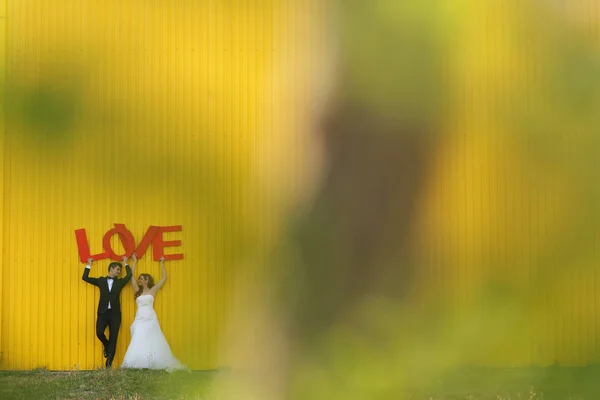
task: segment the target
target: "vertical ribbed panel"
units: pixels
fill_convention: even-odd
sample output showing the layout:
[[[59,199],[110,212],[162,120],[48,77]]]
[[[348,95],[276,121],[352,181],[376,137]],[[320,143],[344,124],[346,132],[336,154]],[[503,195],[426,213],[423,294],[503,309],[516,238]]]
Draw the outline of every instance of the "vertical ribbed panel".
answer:
[[[0,226],[4,227],[4,186],[5,170],[4,165],[6,157],[5,136],[5,102],[2,98],[0,102],[2,105],[0,109],[0,153],[1,157],[0,164]],[[7,4],[6,0],[0,0],[0,88],[5,88],[6,66],[6,10]],[[3,321],[4,317],[3,308],[3,286],[6,282],[3,279],[3,269],[5,258],[3,254],[4,250],[4,228],[0,228],[0,245],[2,248],[0,251],[0,364],[2,359],[3,340]]]
[[[283,159],[298,150],[289,143],[274,143],[274,117],[280,109],[296,109],[295,85],[305,85],[300,79],[275,90],[273,76],[280,75],[296,42],[290,36],[291,27],[280,22],[283,12],[291,18],[301,8],[264,0],[224,2],[110,0],[101,2],[68,2],[60,0],[8,1],[7,66],[11,100],[14,104],[5,143],[3,176],[4,192],[1,280],[1,369],[26,369],[44,366],[53,369],[100,367],[104,361],[100,344],[94,335],[98,289],[81,281],[83,266],[78,260],[74,229],[86,228],[93,255],[102,251],[102,236],[116,223],[125,223],[139,242],[149,225],[183,225],[182,233],[168,234],[166,240],[182,239],[182,248],[170,252],[184,252],[185,260],[165,263],[170,277],[154,303],[164,332],[176,356],[193,369],[209,369],[219,367],[218,344],[232,304],[234,282],[255,279],[252,270],[240,270],[237,257],[242,250],[254,252],[274,237],[272,226],[281,223],[277,210],[265,203],[266,187],[272,172],[264,159],[270,152]],[[123,317],[115,363],[119,366],[130,339],[129,328],[136,310],[130,285],[121,292]],[[159,280],[159,264],[151,260],[151,247],[135,273],[149,272]],[[276,129],[289,135],[305,131],[304,121],[293,126],[283,117]],[[105,276],[109,260],[95,262],[90,276]],[[115,237],[112,241],[117,253],[121,248]],[[274,220],[264,220],[267,212]]]
[[[0,369],[26,369],[45,366],[51,369],[91,368],[103,365],[101,347],[94,334],[98,290],[80,280],[83,267],[78,261],[74,229],[86,228],[93,253],[101,252],[101,238],[114,222],[125,223],[139,241],[149,225],[183,225],[183,232],[166,237],[181,240],[185,260],[167,263],[169,280],[155,302],[159,320],[176,356],[193,369],[217,368],[219,340],[234,302],[253,303],[233,288],[240,283],[252,286],[262,275],[236,257],[241,250],[250,260],[280,238],[286,207],[294,203],[319,164],[311,152],[312,122],[330,82],[326,74],[316,76],[307,56],[327,58],[312,51],[326,39],[313,24],[325,10],[319,3],[264,0],[150,2],[137,0],[108,0],[101,2],[49,0],[0,0],[2,43],[0,60],[9,82],[10,116],[0,135],[3,158],[0,167],[2,256],[0,266]],[[525,46],[518,52],[507,21],[521,21],[524,12],[514,3],[473,2],[454,58],[446,72],[454,79],[455,103],[440,149],[417,223],[422,296],[444,298],[451,327],[484,326],[481,346],[460,354],[463,362],[496,365],[567,363],[582,364],[599,360],[597,251],[575,260],[564,256],[559,264],[542,253],[552,246],[572,247],[570,218],[586,192],[566,171],[579,161],[572,155],[562,165],[537,165],[528,158],[540,144],[508,129],[497,110],[512,106],[510,101],[536,95],[548,62],[543,52],[533,57]],[[115,365],[119,365],[130,339],[129,328],[136,310],[129,286],[122,292],[123,318]],[[512,309],[500,302],[486,308],[491,281],[498,289],[526,293]],[[150,260],[151,247],[137,269],[159,278],[159,264]],[[106,275],[107,259],[94,264],[92,276]],[[587,14],[599,14],[591,0]],[[494,326],[499,321],[510,321],[511,325]]]

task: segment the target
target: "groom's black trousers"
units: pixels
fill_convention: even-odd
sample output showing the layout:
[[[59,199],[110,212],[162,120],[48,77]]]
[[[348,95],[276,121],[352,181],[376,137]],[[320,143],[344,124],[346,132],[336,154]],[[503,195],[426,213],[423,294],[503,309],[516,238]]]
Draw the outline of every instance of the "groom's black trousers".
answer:
[[[116,351],[116,344],[121,322],[121,312],[118,310],[110,309],[101,314],[98,314],[96,329],[96,334],[99,340],[102,342],[106,349],[108,357],[107,356],[108,361],[113,359]],[[107,326],[109,327],[109,338],[107,339],[104,332]]]

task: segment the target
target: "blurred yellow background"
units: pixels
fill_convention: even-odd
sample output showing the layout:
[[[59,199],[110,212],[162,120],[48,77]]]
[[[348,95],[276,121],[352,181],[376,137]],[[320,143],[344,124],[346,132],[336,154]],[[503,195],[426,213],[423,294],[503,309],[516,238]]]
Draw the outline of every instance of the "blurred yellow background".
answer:
[[[6,105],[0,182],[3,190],[0,328],[0,369],[28,369],[45,366],[51,369],[92,368],[103,363],[100,346],[94,335],[96,290],[79,280],[83,266],[78,261],[74,229],[85,228],[94,248],[113,223],[125,223],[139,239],[149,225],[181,225],[183,260],[166,264],[170,278],[156,302],[160,322],[176,356],[194,370],[258,362],[261,346],[244,352],[245,336],[253,336],[272,353],[277,343],[237,325],[226,344],[221,342],[236,303],[255,328],[264,322],[261,299],[244,297],[254,284],[270,285],[270,273],[260,262],[279,241],[289,213],[309,201],[323,167],[319,120],[335,82],[337,51],[350,63],[348,92],[383,115],[433,113],[439,122],[432,166],[420,197],[411,237],[419,267],[412,297],[417,312],[445,315],[430,336],[408,338],[413,353],[444,364],[520,365],[579,364],[598,362],[598,230],[596,157],[599,141],[600,60],[598,56],[597,8],[592,0],[560,5],[556,2],[527,1],[489,2],[462,0],[449,4],[431,0],[415,6],[380,0],[371,2],[367,14],[354,5],[339,6],[339,20],[324,3],[257,0],[223,2],[110,0],[102,2],[27,1],[5,0],[2,59]],[[412,38],[429,31],[440,53],[432,61],[393,51],[398,43],[388,39],[385,32]],[[129,341],[129,328],[135,312],[132,292],[123,290],[124,315],[115,363],[119,364]],[[421,70],[419,62],[433,62],[441,80],[431,83],[426,76],[410,77]],[[158,266],[145,257],[137,270],[158,276]],[[387,315],[381,305],[364,305],[363,313]],[[333,327],[331,348],[359,345],[339,340]],[[105,275],[107,261],[96,264],[91,275]],[[396,82],[411,90],[392,92]],[[343,39],[336,46],[338,27]]]

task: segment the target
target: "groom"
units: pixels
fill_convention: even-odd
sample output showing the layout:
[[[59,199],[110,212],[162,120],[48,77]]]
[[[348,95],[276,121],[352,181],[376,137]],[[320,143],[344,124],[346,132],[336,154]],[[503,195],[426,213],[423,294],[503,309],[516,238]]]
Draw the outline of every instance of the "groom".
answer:
[[[132,270],[127,263],[128,259],[125,255],[123,259],[127,273],[125,277],[121,279],[118,278],[122,265],[118,262],[113,262],[109,264],[107,277],[91,278],[89,274],[93,260],[92,257],[88,260],[81,279],[100,288],[100,298],[97,313],[96,334],[99,340],[103,343],[104,349],[104,356],[106,359],[106,367],[111,368],[116,349],[116,344],[121,322],[120,293],[123,287],[128,283],[132,276]],[[109,339],[107,339],[104,332],[107,326],[109,327]]]

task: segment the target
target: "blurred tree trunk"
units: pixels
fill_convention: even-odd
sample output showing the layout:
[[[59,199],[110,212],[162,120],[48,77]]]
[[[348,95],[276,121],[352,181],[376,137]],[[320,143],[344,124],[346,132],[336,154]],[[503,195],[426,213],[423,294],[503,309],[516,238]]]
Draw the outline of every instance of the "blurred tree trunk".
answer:
[[[409,291],[415,265],[412,259],[410,230],[418,197],[427,179],[428,164],[433,153],[432,142],[434,138],[431,126],[386,118],[367,108],[344,100],[330,114],[325,124],[325,154],[327,169],[320,189],[310,210],[296,226],[292,239],[299,253],[299,263],[289,279],[301,279],[301,285],[293,304],[289,304],[293,326],[292,331],[301,346],[310,344],[311,339],[327,330],[339,319],[352,314],[352,310],[367,296],[382,296],[397,300],[405,300]],[[298,287],[293,280],[290,285]]]

